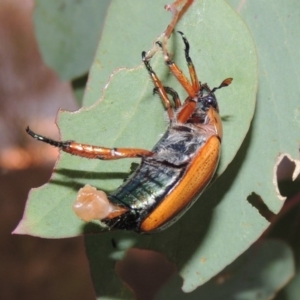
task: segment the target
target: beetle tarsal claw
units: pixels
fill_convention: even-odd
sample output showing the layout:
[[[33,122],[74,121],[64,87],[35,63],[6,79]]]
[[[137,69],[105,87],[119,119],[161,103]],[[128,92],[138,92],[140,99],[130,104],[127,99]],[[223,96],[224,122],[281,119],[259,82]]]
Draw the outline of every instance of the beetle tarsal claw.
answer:
[[[105,192],[96,189],[96,188],[89,185],[85,185],[84,187],[79,190],[76,200],[73,205],[73,209],[76,215],[81,219],[86,222],[94,220],[102,220],[106,218],[111,218],[119,215],[124,213],[128,209],[125,209],[119,206],[112,204],[109,200]]]

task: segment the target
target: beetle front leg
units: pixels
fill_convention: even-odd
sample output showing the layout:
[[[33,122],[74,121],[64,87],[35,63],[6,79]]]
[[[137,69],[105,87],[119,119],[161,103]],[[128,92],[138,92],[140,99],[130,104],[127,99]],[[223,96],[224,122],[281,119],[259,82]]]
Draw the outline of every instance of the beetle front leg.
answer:
[[[176,109],[180,107],[181,106],[181,102],[177,92],[172,88],[167,86],[164,86],[164,88],[165,92],[171,96],[172,96],[173,101]],[[153,89],[153,93],[155,94],[159,94],[160,95],[159,89],[157,87]]]
[[[160,94],[159,95],[166,109],[170,120],[172,120],[174,116],[174,111],[172,107],[171,103],[167,95],[165,88],[160,80],[152,68],[147,57],[146,58],[146,53],[144,50],[142,53],[142,59],[145,66],[155,86],[154,91],[154,93]]]
[[[195,70],[194,64],[193,64],[192,60],[189,55],[189,50],[190,48],[189,43],[184,34],[180,31],[177,32],[181,35],[181,36],[185,45],[185,50],[184,48],[185,54],[185,56],[189,71],[192,84],[193,88],[195,92],[199,91],[201,88],[201,84],[198,80],[197,74]]]
[[[197,91],[195,90],[193,86],[186,77],[181,70],[175,63],[171,58],[169,53],[163,49],[163,46],[162,43],[158,42],[155,43],[160,46],[163,50],[164,52],[164,58],[165,62],[171,71],[178,81],[186,91],[191,98],[195,97]]]
[[[144,149],[130,148],[107,148],[99,146],[77,143],[73,141],[56,141],[35,133],[27,126],[26,132],[32,137],[38,140],[51,145],[58,148],[67,153],[78,156],[93,159],[110,160],[114,160],[124,158],[139,158],[151,156],[153,155],[153,152]]]

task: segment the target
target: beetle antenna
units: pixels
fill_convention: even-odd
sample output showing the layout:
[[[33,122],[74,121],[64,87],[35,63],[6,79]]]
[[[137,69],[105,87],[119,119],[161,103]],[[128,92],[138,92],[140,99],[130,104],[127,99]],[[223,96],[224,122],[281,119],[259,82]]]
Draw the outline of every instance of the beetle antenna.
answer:
[[[226,78],[219,86],[212,89],[211,93],[215,92],[216,90],[227,86],[230,85],[233,79],[234,78]]]

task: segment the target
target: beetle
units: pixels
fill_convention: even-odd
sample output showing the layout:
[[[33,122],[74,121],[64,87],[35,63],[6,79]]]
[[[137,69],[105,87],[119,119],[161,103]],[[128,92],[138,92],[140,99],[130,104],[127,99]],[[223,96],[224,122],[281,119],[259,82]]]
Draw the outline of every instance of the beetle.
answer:
[[[190,45],[184,34],[178,31],[185,46],[184,51],[190,77],[189,81],[169,55],[167,49],[163,49],[165,62],[171,72],[182,86],[188,95],[183,104],[176,91],[172,87],[164,86],[150,65],[150,58],[146,56],[146,51],[142,52],[142,60],[155,86],[153,92],[159,95],[168,114],[169,124],[167,130],[151,151],[145,149],[129,148],[108,148],[78,143],[73,141],[56,141],[35,133],[28,126],[26,130],[29,135],[38,140],[54,146],[67,153],[87,158],[110,160],[125,158],[141,158],[141,164],[133,174],[116,190],[108,194],[88,185],[79,190],[73,209],[80,218],[87,222],[97,218],[110,229],[130,230],[140,233],[148,233],[161,230],[171,225],[189,208],[209,184],[215,172],[219,161],[222,137],[222,123],[219,113],[218,103],[214,92],[218,89],[227,86],[232,82],[232,78],[227,78],[217,87],[210,89],[206,83],[202,84],[198,79],[192,60],[189,55]],[[162,43],[156,42],[160,48],[164,47]]]

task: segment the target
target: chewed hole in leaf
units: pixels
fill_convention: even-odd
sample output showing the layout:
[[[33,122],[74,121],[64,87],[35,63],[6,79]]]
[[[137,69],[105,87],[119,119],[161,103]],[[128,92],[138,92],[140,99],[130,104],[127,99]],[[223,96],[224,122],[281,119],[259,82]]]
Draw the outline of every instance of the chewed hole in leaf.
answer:
[[[247,197],[247,201],[258,210],[258,211],[266,220],[270,222],[275,218],[276,214],[273,213],[264,202],[262,198],[257,194],[254,192]]]
[[[175,272],[175,266],[168,261],[163,255],[154,251],[144,250],[133,248],[127,252],[126,256],[123,260],[116,263],[115,270],[120,277],[135,293],[137,299],[152,299],[153,297],[158,291]],[[114,240],[114,246],[118,247],[117,243]]]
[[[300,161],[294,160],[291,156],[287,154],[282,154],[278,159],[277,169],[276,171],[279,193],[284,197],[290,197],[294,195],[299,192],[300,188]]]

